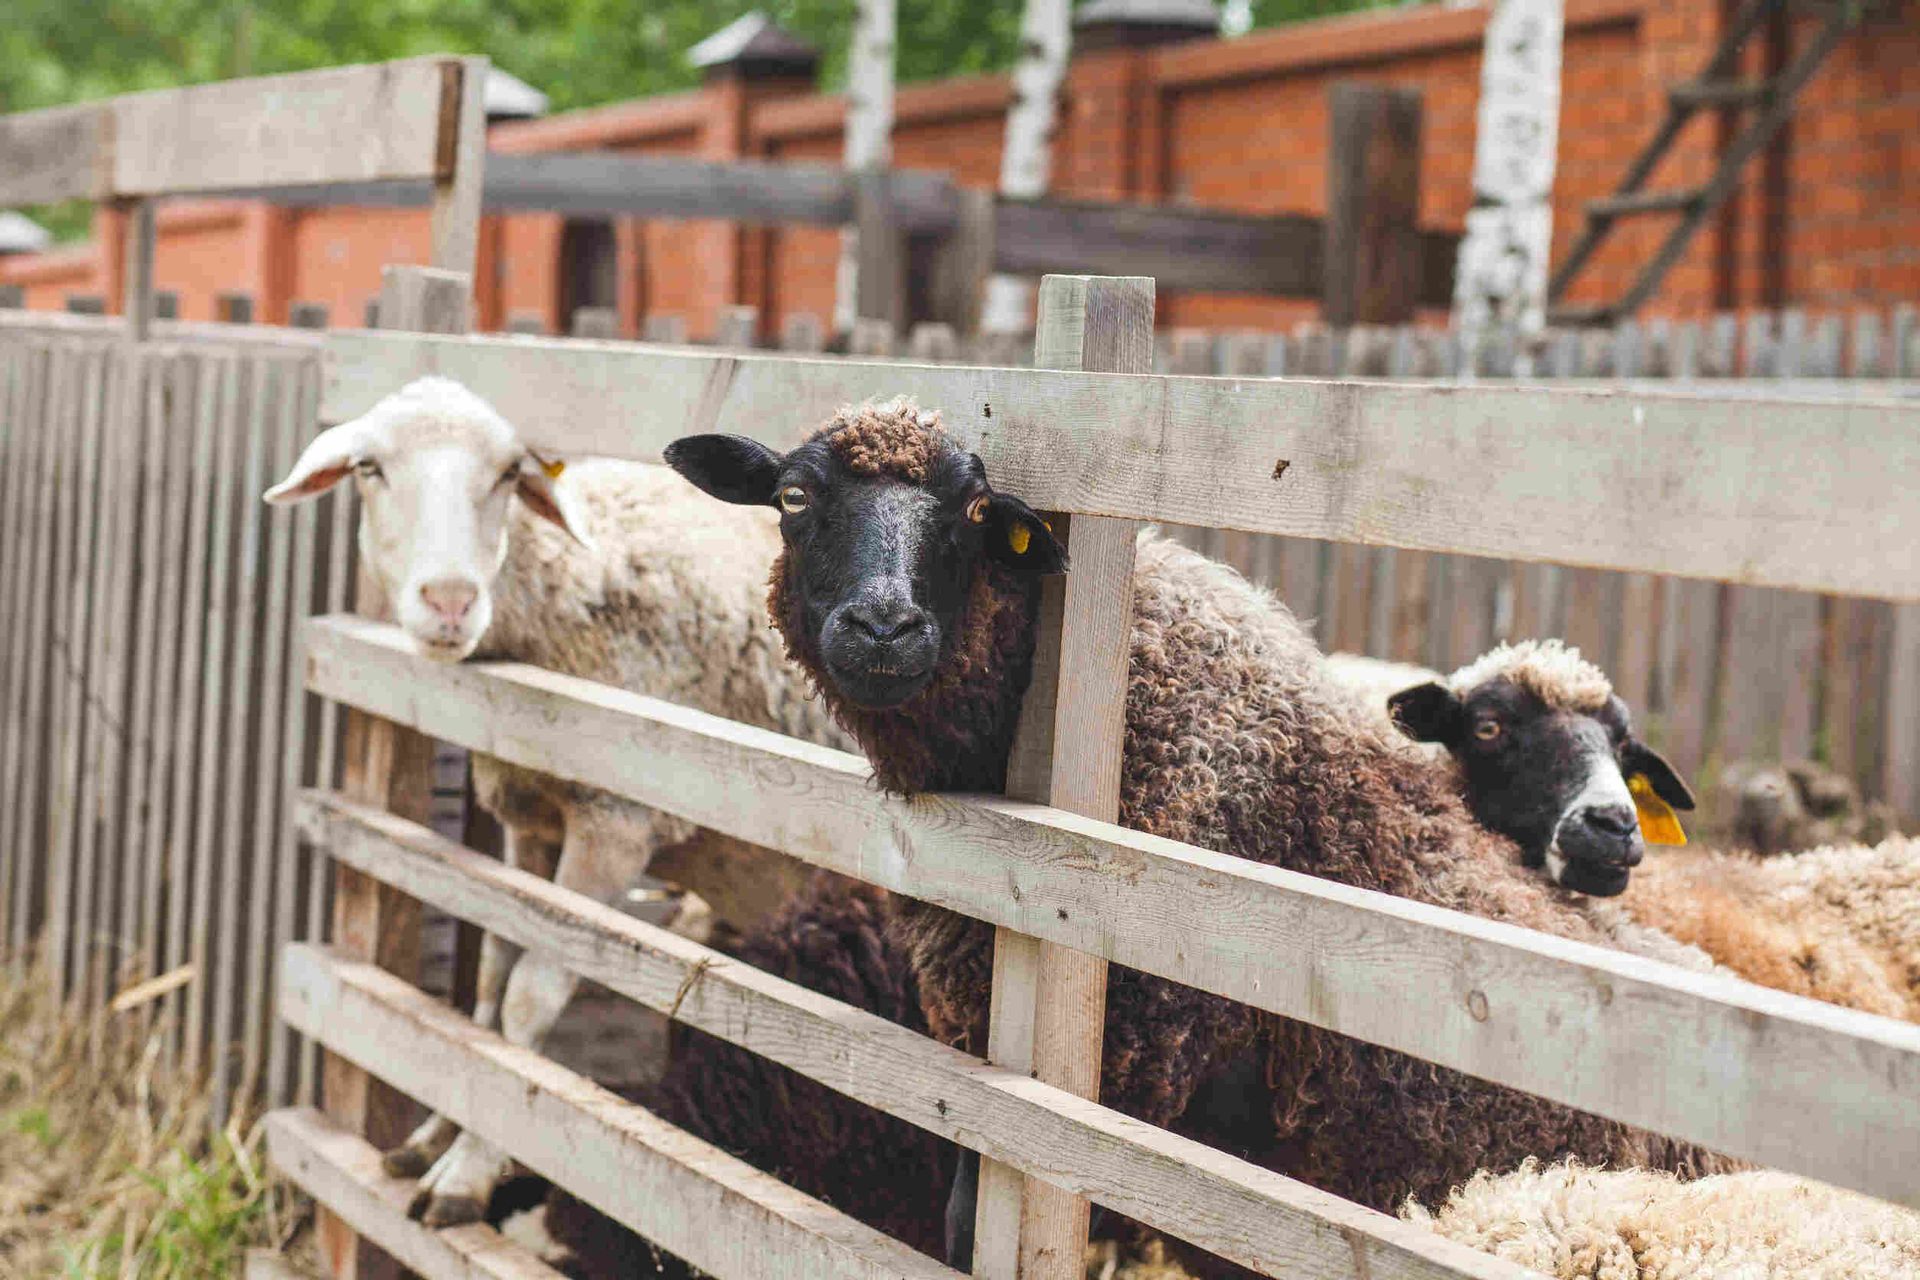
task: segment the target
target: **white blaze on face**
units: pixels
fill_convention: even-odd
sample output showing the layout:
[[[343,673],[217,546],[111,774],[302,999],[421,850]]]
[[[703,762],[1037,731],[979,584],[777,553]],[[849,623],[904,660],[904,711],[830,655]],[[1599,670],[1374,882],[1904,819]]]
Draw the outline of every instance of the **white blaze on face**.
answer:
[[[1624,776],[1609,745],[1601,740],[1590,738],[1582,743],[1581,765],[1585,773],[1585,779],[1580,790],[1561,813],[1545,857],[1546,866],[1553,883],[1560,884],[1567,865],[1567,858],[1560,848],[1561,831],[1574,816],[1593,809],[1624,807],[1629,812],[1634,811],[1634,802]]]
[[[506,469],[514,463],[517,450],[486,447],[475,439],[393,451],[380,462],[382,476],[361,481],[364,511],[361,529],[362,555],[389,593],[397,620],[429,656],[457,660],[473,652],[491,622],[491,586],[504,560],[511,484],[505,480]],[[429,594],[445,599],[470,590],[474,598],[462,617],[434,607]]]

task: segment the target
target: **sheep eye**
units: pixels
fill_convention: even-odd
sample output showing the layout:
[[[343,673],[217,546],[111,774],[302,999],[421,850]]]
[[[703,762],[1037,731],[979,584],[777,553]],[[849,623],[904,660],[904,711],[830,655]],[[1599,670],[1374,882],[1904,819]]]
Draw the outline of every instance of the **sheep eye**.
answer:
[[[503,486],[515,483],[521,477],[522,465],[517,462],[507,467],[501,475],[498,483]]]
[[[808,509],[810,500],[806,490],[797,484],[782,488],[778,496],[778,503],[782,511],[790,515],[798,515]]]
[[[384,474],[377,461],[370,459],[361,459],[354,464],[354,469],[359,476],[366,479],[382,478]]]
[[[983,494],[974,497],[968,504],[965,511],[966,517],[971,523],[978,524],[984,523],[990,503],[989,497]]]
[[[1474,731],[1476,738],[1484,742],[1491,742],[1499,738],[1502,732],[1502,726],[1495,720],[1483,720],[1476,724]]]

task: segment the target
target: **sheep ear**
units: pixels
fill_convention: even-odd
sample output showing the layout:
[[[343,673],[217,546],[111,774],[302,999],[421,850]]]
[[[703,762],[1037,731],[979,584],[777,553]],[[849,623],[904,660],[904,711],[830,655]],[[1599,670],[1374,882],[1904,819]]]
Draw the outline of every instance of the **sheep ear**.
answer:
[[[708,434],[684,437],[669,444],[663,454],[668,465],[701,490],[718,499],[738,505],[773,505],[774,489],[783,461],[782,457],[751,438],[734,435]]]
[[[1669,762],[1653,749],[1636,738],[1630,738],[1622,752],[1622,772],[1630,778],[1636,775],[1644,775],[1657,796],[1675,809],[1690,811],[1696,807],[1696,801],[1689,788]]]
[[[1388,699],[1389,716],[1404,734],[1416,741],[1439,743],[1450,746],[1459,738],[1462,707],[1459,698],[1439,682],[1429,682],[1397,692]]]
[[[546,462],[531,456],[523,467],[514,491],[530,511],[556,525],[583,547],[591,548],[593,544],[587,532],[585,514],[573,492],[556,483],[563,469],[561,464]]]
[[[989,557],[1020,572],[1041,575],[1065,573],[1068,567],[1068,554],[1045,521],[1025,503],[1013,497],[995,492],[990,497],[984,524],[984,548]]]
[[[285,479],[264,493],[264,501],[276,505],[288,505],[314,498],[330,490],[350,473],[369,442],[369,432],[361,418],[325,430],[307,447]]]

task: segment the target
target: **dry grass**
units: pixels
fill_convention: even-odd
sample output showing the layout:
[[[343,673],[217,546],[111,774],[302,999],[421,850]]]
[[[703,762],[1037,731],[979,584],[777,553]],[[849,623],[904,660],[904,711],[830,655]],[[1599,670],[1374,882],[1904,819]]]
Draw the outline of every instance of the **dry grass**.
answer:
[[[240,1275],[245,1248],[283,1243],[297,1216],[290,1196],[267,1180],[258,1132],[246,1134],[236,1125],[210,1138],[208,1092],[173,1066],[145,1010],[88,1016],[56,999],[43,974],[0,966],[0,1277],[139,1278],[143,1280],[211,1280]]]

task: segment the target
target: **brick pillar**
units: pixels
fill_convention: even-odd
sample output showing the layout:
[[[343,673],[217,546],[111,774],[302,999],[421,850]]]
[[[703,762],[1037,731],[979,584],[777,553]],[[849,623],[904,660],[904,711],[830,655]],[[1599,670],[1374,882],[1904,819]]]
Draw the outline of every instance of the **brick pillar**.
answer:
[[[757,12],[748,14],[689,50],[689,62],[703,71],[709,108],[699,149],[700,157],[710,160],[737,160],[762,154],[751,120],[756,106],[771,99],[813,93],[819,58],[816,49]],[[691,337],[710,338],[715,334],[721,307],[743,303],[762,304],[771,251],[770,232],[724,223],[705,223],[693,231],[694,255],[702,284],[695,312],[688,317]]]
[[[1150,50],[1216,35],[1219,15],[1210,0],[1092,0],[1075,14],[1074,49],[1065,84],[1065,114],[1055,160],[1055,187],[1061,194],[1096,199],[1157,201],[1166,197],[1161,119],[1163,110],[1147,67]]]
[[[241,216],[241,277],[237,287],[253,296],[254,302],[254,324],[283,325],[288,321],[294,277],[294,225],[295,211],[262,203],[247,205]]]

